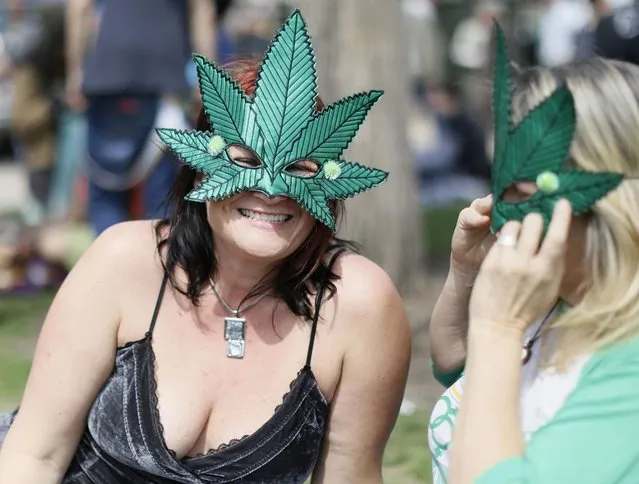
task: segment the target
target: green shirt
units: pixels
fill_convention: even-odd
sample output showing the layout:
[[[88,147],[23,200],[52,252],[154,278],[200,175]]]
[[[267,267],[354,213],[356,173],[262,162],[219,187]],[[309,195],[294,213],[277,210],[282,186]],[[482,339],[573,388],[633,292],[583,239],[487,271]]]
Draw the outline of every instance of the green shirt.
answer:
[[[527,439],[524,455],[520,458],[506,460],[495,465],[477,480],[477,484],[639,484],[639,339],[633,339],[601,351],[589,358],[578,370],[576,384],[561,401],[558,410],[545,422],[538,427]],[[435,482],[446,482],[447,468],[440,466]],[[440,457],[433,456],[435,464],[442,459],[440,454],[448,452],[448,445],[439,449]],[[545,392],[529,398],[552,398],[552,393]],[[456,411],[449,414],[452,420],[456,417]]]

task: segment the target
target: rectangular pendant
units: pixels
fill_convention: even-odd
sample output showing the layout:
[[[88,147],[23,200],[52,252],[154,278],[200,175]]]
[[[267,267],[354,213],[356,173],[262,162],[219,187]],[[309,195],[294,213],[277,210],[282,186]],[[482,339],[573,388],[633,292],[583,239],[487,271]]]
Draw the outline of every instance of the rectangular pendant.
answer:
[[[246,320],[243,318],[225,317],[224,322],[224,336],[227,343],[227,357],[240,359],[244,357],[245,345],[245,341],[244,337],[245,333],[245,324]]]

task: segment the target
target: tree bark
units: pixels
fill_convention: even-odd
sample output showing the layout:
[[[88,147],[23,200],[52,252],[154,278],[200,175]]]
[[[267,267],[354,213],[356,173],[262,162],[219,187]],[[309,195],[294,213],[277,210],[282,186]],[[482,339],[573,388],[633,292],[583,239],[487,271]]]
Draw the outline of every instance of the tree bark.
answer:
[[[352,160],[390,172],[388,180],[379,187],[361,194],[347,202],[347,214],[339,234],[361,244],[365,255],[373,260],[386,270],[404,296],[419,294],[425,286],[426,278],[421,209],[419,204],[411,154],[408,146],[406,125],[409,109],[411,87],[408,73],[407,50],[403,28],[403,19],[399,0],[389,0],[373,3],[368,0],[296,0],[292,5],[300,8],[308,23],[317,57],[320,95],[328,103],[357,92],[378,89],[384,90],[385,94],[373,108],[345,155],[346,159]]]

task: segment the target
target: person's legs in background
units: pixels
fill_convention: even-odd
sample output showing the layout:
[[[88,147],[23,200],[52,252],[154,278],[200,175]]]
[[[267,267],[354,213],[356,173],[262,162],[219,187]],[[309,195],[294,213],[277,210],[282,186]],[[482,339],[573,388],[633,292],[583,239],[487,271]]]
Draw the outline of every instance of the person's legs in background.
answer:
[[[88,204],[87,208],[89,223],[97,236],[112,225],[131,219],[130,205],[131,189],[135,184],[135,173],[138,160],[153,126],[157,111],[157,96],[149,95],[123,95],[96,95],[87,97],[88,107],[86,112],[88,156],[87,161],[88,189]]]
[[[145,210],[144,218],[151,219],[161,219],[170,216],[172,213],[173,207],[168,203],[167,198],[178,174],[180,166],[172,154],[167,151],[162,154],[157,164],[149,173],[143,185],[143,202]]]
[[[116,102],[115,96],[91,96],[87,99],[88,108],[85,114],[87,122],[88,170],[87,215],[88,221],[96,236],[112,225],[128,220],[128,194],[127,190],[116,191],[105,187],[103,178],[110,176],[125,176],[129,168],[129,159],[125,156],[107,156],[117,149],[111,145],[117,143],[117,139],[113,141],[109,135],[110,123],[116,123],[113,106]]]
[[[41,222],[47,207],[51,182],[53,165],[56,151],[56,134],[52,100],[43,92],[37,70],[29,64],[23,64],[14,67],[13,76],[15,88],[11,124],[12,135],[19,146],[19,152],[27,167],[29,187],[36,207],[27,212],[40,214],[32,217],[26,216],[29,225],[35,225]]]
[[[142,184],[141,191],[143,210],[139,216],[146,219],[160,219],[172,215],[173,208],[168,201],[168,197],[180,170],[181,164],[170,151],[166,149],[154,132],[149,140],[153,149],[147,153],[154,162],[143,161],[142,165],[150,167]],[[155,123],[156,127],[171,128],[181,130],[192,129],[199,114],[201,105],[194,106],[194,120],[190,122],[186,115],[183,104],[168,95],[162,98]],[[155,154],[157,149],[159,153]]]
[[[130,219],[129,212],[129,202],[130,190],[117,191],[113,191],[102,188],[93,181],[89,180],[88,191],[88,205],[87,209],[89,222],[96,235],[100,234],[112,225],[126,221]]]

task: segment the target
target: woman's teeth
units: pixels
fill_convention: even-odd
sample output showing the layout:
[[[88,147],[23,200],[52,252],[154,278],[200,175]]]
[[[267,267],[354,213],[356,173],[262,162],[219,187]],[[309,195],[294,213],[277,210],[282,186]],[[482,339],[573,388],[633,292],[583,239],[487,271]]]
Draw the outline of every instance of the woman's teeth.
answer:
[[[253,219],[267,222],[272,223],[283,223],[290,220],[291,216],[286,214],[266,214],[245,209],[238,209],[242,216]]]

